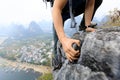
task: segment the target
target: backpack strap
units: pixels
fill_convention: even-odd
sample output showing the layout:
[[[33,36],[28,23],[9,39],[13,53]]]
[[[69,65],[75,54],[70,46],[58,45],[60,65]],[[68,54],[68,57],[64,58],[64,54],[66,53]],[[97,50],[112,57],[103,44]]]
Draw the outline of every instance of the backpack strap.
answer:
[[[54,0],[50,0],[51,7],[53,7]]]
[[[72,9],[72,0],[69,0],[69,9],[71,20],[71,28],[76,28],[76,24],[77,24],[74,17]]]

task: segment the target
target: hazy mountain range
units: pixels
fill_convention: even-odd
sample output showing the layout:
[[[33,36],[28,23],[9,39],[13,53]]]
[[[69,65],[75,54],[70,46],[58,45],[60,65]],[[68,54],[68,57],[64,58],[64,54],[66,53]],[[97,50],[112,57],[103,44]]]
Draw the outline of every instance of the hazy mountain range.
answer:
[[[6,27],[4,26],[0,26],[0,36],[13,37],[28,37],[40,35],[50,33],[52,32],[52,29],[49,28],[52,28],[52,23],[48,22],[43,23],[45,22],[36,23],[35,21],[32,21],[28,26],[26,29],[25,26],[21,24],[22,25],[18,24],[12,24]]]
[[[26,29],[25,26],[21,24],[22,25],[18,24],[12,24],[6,27],[2,26],[0,26],[0,36],[15,37],[28,37],[40,35],[44,34],[48,34],[53,32],[52,29],[52,24],[53,26],[52,21],[44,21],[45,20],[38,22],[38,23],[34,21],[30,22],[30,23],[27,27]],[[65,23],[64,29],[65,27],[65,32],[71,34],[72,32],[72,28],[71,30],[70,25],[71,21],[69,20],[68,19]],[[102,21],[100,21],[96,18],[95,17],[93,21],[98,23],[98,25],[99,25],[104,22],[108,20],[108,16],[104,16]],[[79,15],[77,18],[75,18],[78,26],[80,23],[81,18]]]

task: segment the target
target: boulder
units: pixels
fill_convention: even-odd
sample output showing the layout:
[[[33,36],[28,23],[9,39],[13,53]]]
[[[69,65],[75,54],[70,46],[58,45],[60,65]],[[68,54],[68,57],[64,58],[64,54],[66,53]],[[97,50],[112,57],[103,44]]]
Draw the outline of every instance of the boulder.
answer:
[[[72,63],[68,61],[65,57],[65,55],[61,45],[59,41],[58,44],[58,51],[61,55],[62,53],[61,59],[62,63],[62,67],[60,69],[56,70],[53,71],[54,79],[55,80],[120,80],[120,27],[112,27],[114,28],[109,28],[99,29],[95,32],[89,32],[91,33],[85,32],[79,32],[74,34],[72,38],[80,40],[82,43],[80,55],[79,59],[77,61],[73,62]]]

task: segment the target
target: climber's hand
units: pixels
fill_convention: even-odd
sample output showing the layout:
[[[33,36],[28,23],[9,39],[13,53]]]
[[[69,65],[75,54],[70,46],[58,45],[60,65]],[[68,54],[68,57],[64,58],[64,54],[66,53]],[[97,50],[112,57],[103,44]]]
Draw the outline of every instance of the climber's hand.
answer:
[[[80,55],[80,51],[78,49],[77,51],[73,49],[72,45],[74,44],[72,43],[78,44],[76,45],[80,46],[80,41],[79,40],[71,39],[66,37],[62,40],[61,44],[62,42],[62,46],[68,60],[70,61],[77,60],[79,55]]]
[[[89,27],[87,27],[86,30],[88,32],[95,32],[96,29]]]

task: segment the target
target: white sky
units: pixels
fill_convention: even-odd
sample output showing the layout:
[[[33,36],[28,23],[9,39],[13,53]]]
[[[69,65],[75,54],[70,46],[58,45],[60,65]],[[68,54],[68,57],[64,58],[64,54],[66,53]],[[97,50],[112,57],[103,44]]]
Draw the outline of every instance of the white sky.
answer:
[[[108,14],[108,11],[113,10],[115,9],[113,8],[118,8],[120,11],[120,0],[103,0],[103,3],[102,4],[97,11],[95,16],[101,19],[102,17],[101,16]]]
[[[49,6],[51,5],[46,5],[48,6],[47,10],[46,7],[45,3],[42,2],[42,0],[0,0],[0,24],[7,24],[14,23],[18,23],[26,25],[29,24],[30,21],[34,21],[33,20],[38,22],[42,20],[50,20],[51,18],[51,14]],[[116,7],[120,8],[120,0],[103,0],[103,4],[102,5],[98,10],[98,11],[95,16],[100,18],[101,16],[106,14],[106,12],[107,12],[111,9],[115,8]]]
[[[49,4],[48,6],[47,4],[48,8],[46,8],[46,4],[42,2],[44,1],[40,0],[0,0],[0,24],[10,24],[12,21],[12,23],[16,23],[29,24],[30,21],[34,21],[33,20],[38,22],[44,19],[49,19],[51,14],[50,13]]]

